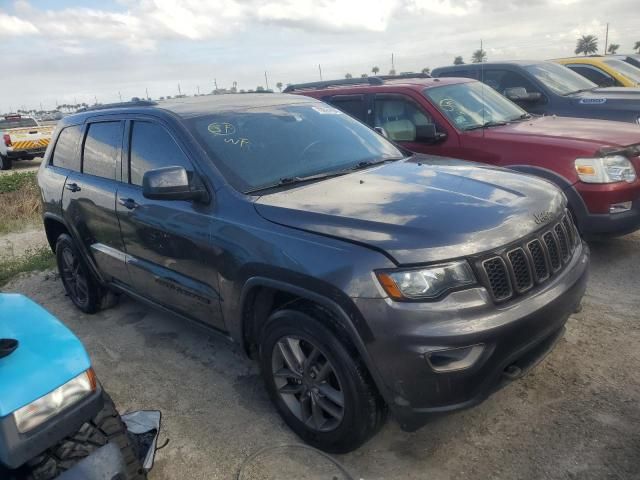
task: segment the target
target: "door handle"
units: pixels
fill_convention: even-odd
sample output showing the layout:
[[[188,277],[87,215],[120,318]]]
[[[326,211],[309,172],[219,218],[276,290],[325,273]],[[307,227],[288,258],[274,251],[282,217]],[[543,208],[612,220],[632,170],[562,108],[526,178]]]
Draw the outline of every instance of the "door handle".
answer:
[[[127,199],[118,199],[118,203],[126,208],[130,210],[132,210],[138,207],[139,205],[134,200],[130,198],[125,198]]]
[[[81,190],[81,188],[75,183],[69,183],[71,184],[66,184],[65,187],[66,189],[71,191],[72,192],[77,192]]]

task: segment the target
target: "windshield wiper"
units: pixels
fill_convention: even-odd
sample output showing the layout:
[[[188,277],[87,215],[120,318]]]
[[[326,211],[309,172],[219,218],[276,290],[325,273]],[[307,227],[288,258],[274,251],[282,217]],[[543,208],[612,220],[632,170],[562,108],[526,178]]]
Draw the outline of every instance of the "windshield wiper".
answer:
[[[561,96],[567,96],[581,93],[594,90],[595,89],[600,87],[594,87],[592,88],[587,88],[581,89],[564,94]]]
[[[483,124],[470,127],[466,128],[465,130],[467,131],[485,128],[497,126],[502,126],[507,125],[508,122],[504,121],[495,121],[491,120],[493,121],[488,121]]]
[[[380,164],[402,160],[405,157],[400,157],[398,158],[387,158],[375,160],[368,160],[359,162],[352,167],[347,170],[352,171],[358,170]]]
[[[340,170],[305,176],[301,176],[283,177],[279,179],[277,183],[243,192],[246,194],[251,194],[266,190],[268,190],[279,187],[315,181],[338,176],[344,175],[350,172],[350,170]]]
[[[522,120],[530,119],[532,116],[532,115],[528,113],[524,113],[517,117],[509,120],[511,122]]]

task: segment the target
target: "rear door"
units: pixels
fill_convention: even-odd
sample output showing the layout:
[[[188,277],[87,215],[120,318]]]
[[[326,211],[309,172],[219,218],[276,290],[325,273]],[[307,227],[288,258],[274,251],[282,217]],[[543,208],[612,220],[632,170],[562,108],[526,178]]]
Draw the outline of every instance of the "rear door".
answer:
[[[127,262],[134,288],[137,293],[184,315],[213,325],[218,328],[223,329],[218,290],[218,276],[210,260],[216,253],[211,250],[210,235],[211,218],[208,206],[188,201],[151,200],[144,197],[142,191],[142,179],[146,171],[169,166],[181,166],[193,174],[194,166],[183,147],[163,124],[150,120],[134,120],[127,122],[126,149],[128,160],[124,164],[122,186],[118,189],[117,211],[127,255]]]
[[[81,150],[82,172],[69,171],[64,187],[62,203],[65,219],[75,230],[75,237],[94,260],[96,265],[106,281],[116,280],[128,284],[129,278],[124,259],[124,247],[115,210],[116,192],[119,184],[124,122],[110,119],[90,122],[86,125]]]

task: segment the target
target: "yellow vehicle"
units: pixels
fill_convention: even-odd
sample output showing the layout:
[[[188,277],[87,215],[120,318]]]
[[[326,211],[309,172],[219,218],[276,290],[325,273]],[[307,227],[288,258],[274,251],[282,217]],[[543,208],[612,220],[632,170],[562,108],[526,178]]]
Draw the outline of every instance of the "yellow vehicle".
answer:
[[[607,56],[586,56],[584,57],[576,57],[555,59],[554,62],[564,65],[579,74],[590,80],[601,87],[619,86],[624,87],[640,87],[640,68],[634,66],[618,58]]]

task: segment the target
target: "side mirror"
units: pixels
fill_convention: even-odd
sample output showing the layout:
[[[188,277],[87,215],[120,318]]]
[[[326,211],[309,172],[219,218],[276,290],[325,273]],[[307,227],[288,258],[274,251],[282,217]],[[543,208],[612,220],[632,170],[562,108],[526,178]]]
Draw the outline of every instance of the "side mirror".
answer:
[[[447,133],[437,132],[435,124],[429,124],[425,125],[416,125],[416,135],[415,140],[416,142],[433,143],[437,143],[443,141],[447,138]]]
[[[179,200],[208,201],[208,193],[199,177],[194,173],[188,173],[185,168],[176,166],[172,166],[151,170],[146,172],[143,177],[143,196],[148,199],[165,200]]]
[[[526,88],[522,87],[513,87],[505,89],[504,94],[507,98],[515,102],[535,102],[541,100],[542,96],[541,92],[527,92]]]

